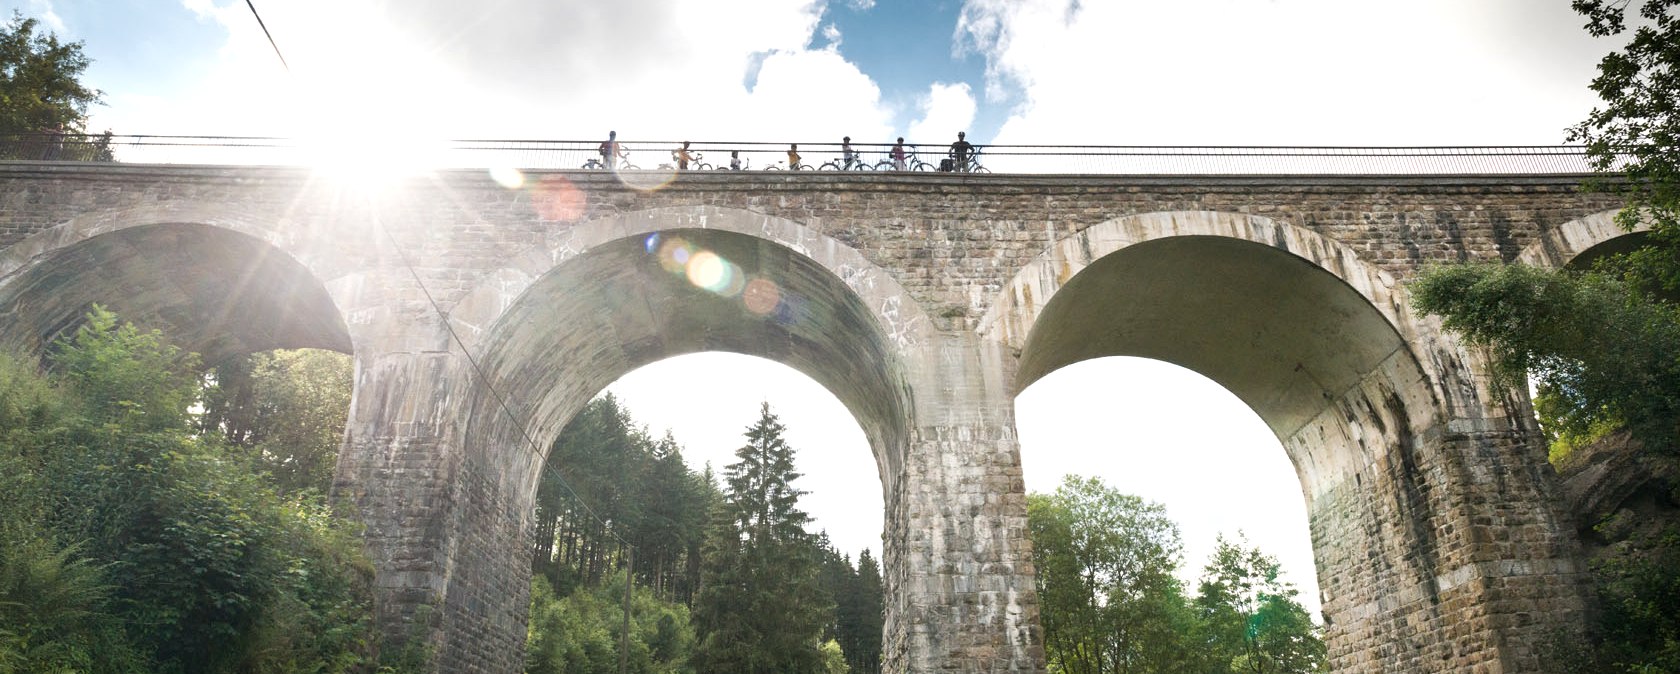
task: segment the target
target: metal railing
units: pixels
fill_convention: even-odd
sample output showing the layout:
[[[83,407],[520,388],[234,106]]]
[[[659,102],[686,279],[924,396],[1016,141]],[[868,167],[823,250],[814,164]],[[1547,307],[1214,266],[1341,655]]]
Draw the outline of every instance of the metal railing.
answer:
[[[1583,146],[1440,147],[1254,147],[1047,145],[977,145],[976,166],[980,172],[1020,174],[1193,175],[1508,175],[1579,174],[1595,172]],[[24,134],[0,138],[0,159],[174,164],[311,166],[353,163],[374,167],[584,169],[600,165],[600,141],[468,139],[436,142],[365,140],[311,141],[274,137],[139,135]],[[743,170],[787,170],[789,144],[757,141],[693,141],[688,149],[696,159],[687,170],[729,170],[732,152],[740,158]],[[798,143],[802,170],[895,171],[890,144],[853,144],[856,162],[846,165],[838,143]],[[620,140],[619,171],[675,170],[678,141]],[[906,144],[905,173],[938,172],[948,155],[947,144]]]

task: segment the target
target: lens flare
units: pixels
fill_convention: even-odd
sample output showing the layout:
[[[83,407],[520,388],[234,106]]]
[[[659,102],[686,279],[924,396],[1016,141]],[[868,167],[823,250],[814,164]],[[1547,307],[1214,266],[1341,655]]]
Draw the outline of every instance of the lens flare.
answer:
[[[525,179],[523,174],[517,169],[510,167],[491,168],[489,172],[492,179],[504,188],[512,190],[518,189],[524,185]]]
[[[743,302],[747,310],[757,315],[764,316],[774,311],[780,303],[781,292],[776,283],[764,278],[755,278],[746,283],[742,296]]]
[[[532,198],[535,209],[542,220],[556,222],[571,222],[580,219],[586,210],[587,204],[584,192],[563,176],[550,176],[542,179],[534,188]]]
[[[686,274],[689,281],[696,286],[719,294],[730,284],[733,273],[732,264],[710,251],[700,251],[692,256],[687,265]]]
[[[676,178],[676,171],[672,168],[667,167],[654,169],[630,169],[622,168],[615,169],[615,174],[621,183],[636,190],[647,192],[656,191],[670,184]]]
[[[665,241],[659,245],[658,260],[661,266],[667,271],[674,274],[685,274],[688,264],[695,253],[693,247],[684,239],[677,237]]]

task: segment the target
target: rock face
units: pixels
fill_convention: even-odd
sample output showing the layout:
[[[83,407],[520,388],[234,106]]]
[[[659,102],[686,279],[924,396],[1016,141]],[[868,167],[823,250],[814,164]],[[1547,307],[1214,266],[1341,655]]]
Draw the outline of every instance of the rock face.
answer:
[[[1615,234],[1607,198],[1579,193],[1574,177],[1164,178],[777,173],[681,174],[670,184],[628,187],[607,173],[534,172],[512,190],[475,171],[444,172],[367,192],[286,168],[0,164],[0,344],[37,352],[96,302],[176,336],[210,360],[255,349],[314,346],[353,353],[357,386],[337,475],[337,497],[358,508],[378,573],[380,622],[392,637],[424,640],[441,672],[516,672],[520,664],[527,602],[529,517],[543,450],[594,394],[631,369],[672,355],[718,349],[772,358],[808,373],[846,403],[871,441],[885,496],[886,667],[893,672],[1043,672],[1043,661],[1013,410],[1013,395],[1046,373],[1087,358],[1124,354],[1167,360],[1201,372],[1243,397],[1275,431],[1298,470],[1311,521],[1333,668],[1344,672],[1535,671],[1539,640],[1581,614],[1587,597],[1574,522],[1563,508],[1526,402],[1489,391],[1482,357],[1411,311],[1403,282],[1427,263],[1478,260],[1560,265]]]
[[[1656,455],[1646,452],[1624,432],[1618,432],[1575,450],[1558,467],[1569,510],[1575,515],[1585,558],[1590,562],[1618,555],[1623,543],[1655,535],[1680,523],[1680,457]]]

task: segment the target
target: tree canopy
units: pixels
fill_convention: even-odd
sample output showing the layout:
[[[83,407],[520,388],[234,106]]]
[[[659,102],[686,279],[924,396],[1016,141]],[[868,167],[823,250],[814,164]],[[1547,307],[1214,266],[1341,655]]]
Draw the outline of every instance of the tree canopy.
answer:
[[[1259,672],[1276,673],[1317,671],[1324,663],[1324,647],[1306,611],[1295,601],[1296,589],[1279,579],[1277,561],[1257,550],[1222,540],[1204,572],[1197,597],[1187,597],[1177,576],[1181,561],[1179,533],[1162,506],[1117,491],[1096,479],[1069,475],[1053,494],[1029,494],[1028,510],[1047,659],[1052,672],[1166,674]]]
[[[96,307],[73,336],[54,345],[48,377],[10,359],[0,358],[0,671],[203,672],[340,672],[373,667],[377,641],[372,622],[372,572],[353,529],[318,498],[285,498],[243,455],[196,428],[193,407],[203,394],[195,357],[170,346],[161,333],[139,329]]]

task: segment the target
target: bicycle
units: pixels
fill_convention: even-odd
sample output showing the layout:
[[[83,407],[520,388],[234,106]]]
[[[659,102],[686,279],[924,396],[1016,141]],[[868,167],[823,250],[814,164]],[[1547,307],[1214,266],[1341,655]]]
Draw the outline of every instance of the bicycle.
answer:
[[[619,153],[619,161],[615,170],[640,170],[640,168],[629,162],[627,150]],[[601,158],[592,158],[580,167],[583,169],[590,170],[607,170],[610,168],[605,164]]]
[[[981,152],[981,147],[974,146],[969,152],[966,158],[960,165],[954,157],[949,157],[941,161],[939,170],[945,172],[968,173],[991,173],[991,171],[979,163],[978,158]]]
[[[931,163],[922,160],[916,151],[911,150],[906,159],[906,168],[910,171],[920,172],[937,171],[938,167]]]
[[[823,163],[818,169],[822,171],[866,171],[875,170],[876,166],[863,161],[855,155],[850,159],[844,158]]]
[[[715,167],[711,164],[704,161],[702,153],[697,151],[691,153],[691,158],[688,169],[679,169],[678,166],[680,162],[677,150],[671,151],[672,163],[659,165],[659,170],[687,170],[691,171],[700,170],[713,170],[721,167]]]

